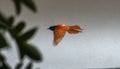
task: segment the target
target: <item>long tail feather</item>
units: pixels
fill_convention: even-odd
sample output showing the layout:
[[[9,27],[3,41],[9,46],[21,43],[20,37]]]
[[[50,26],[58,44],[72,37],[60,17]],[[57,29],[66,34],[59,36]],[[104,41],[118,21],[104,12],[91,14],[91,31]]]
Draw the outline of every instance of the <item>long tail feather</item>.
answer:
[[[76,34],[80,32],[82,32],[83,29],[80,28],[80,26],[76,25],[72,26],[69,26],[69,28],[68,33],[72,34]]]

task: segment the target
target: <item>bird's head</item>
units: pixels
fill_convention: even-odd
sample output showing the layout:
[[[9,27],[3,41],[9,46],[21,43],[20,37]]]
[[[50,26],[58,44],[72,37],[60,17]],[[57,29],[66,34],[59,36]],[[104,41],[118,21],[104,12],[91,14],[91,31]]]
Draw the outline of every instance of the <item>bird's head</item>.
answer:
[[[52,31],[54,31],[56,26],[50,26],[48,29]]]

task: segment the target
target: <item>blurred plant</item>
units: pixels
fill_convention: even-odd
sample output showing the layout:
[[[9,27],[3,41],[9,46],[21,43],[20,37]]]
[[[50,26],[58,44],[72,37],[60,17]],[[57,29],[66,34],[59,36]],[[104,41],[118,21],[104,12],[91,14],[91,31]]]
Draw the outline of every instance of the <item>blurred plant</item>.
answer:
[[[18,54],[20,61],[15,67],[15,69],[21,69],[21,68],[23,64],[23,60],[25,57],[26,56],[27,56],[32,60],[27,64],[25,69],[31,69],[33,65],[33,61],[38,62],[42,61],[42,55],[36,47],[33,47],[35,46],[29,43],[28,42],[29,39],[34,35],[37,30],[37,28],[34,28],[27,31],[23,33],[24,32],[22,32],[24,28],[26,25],[25,21],[21,21],[16,24],[18,25],[13,26],[13,25],[15,22],[15,16],[6,17],[3,13],[2,14],[0,10],[0,69],[11,69],[9,65],[6,61],[6,60],[5,56],[1,53],[1,49],[8,48],[8,50],[10,45],[8,43],[7,39],[4,37],[6,37],[5,32],[8,32],[11,37],[13,38],[17,45],[16,45],[18,49]],[[21,5],[25,5],[31,10],[34,12],[36,12],[36,7],[33,1],[34,0],[12,0],[15,6],[17,16],[18,15],[20,15],[21,11]]]

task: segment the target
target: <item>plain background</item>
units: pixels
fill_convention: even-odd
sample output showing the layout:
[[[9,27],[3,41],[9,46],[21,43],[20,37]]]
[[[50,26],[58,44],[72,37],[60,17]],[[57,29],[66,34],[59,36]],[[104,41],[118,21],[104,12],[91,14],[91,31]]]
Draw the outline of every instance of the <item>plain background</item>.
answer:
[[[24,6],[22,6],[22,13],[18,18],[17,16],[17,21],[24,20],[28,23],[27,24],[26,30],[27,30],[34,27],[38,27],[39,29],[34,37],[30,42],[36,45],[37,48],[42,52],[43,56],[44,59],[42,63],[35,63],[35,64],[34,68],[49,69],[70,69],[91,68],[101,68],[120,67],[120,36],[119,38],[120,30],[120,0],[35,0],[36,5],[38,10],[39,11],[35,14],[30,11]],[[84,29],[83,32],[75,35],[71,35],[67,33],[66,34],[62,41],[61,41],[57,47],[54,47],[52,43],[53,37],[53,32],[46,29],[50,26],[55,25],[58,24],[75,25],[79,25]],[[0,0],[0,11],[5,12],[3,13],[7,15],[6,16],[14,15],[15,10],[14,7],[13,3],[9,0]],[[14,45],[14,41],[10,43],[13,44],[11,49],[3,51],[7,57],[8,61],[12,67],[18,62],[17,51],[15,46]],[[30,62],[26,58],[25,63]]]

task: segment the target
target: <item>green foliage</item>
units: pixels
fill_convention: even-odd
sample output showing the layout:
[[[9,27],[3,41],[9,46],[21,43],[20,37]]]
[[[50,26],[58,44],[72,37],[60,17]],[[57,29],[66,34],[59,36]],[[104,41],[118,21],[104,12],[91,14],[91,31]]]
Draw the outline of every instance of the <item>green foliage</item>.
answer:
[[[0,22],[3,23],[7,23],[6,20],[5,16],[4,18],[5,14],[4,16],[0,11]]]
[[[0,59],[1,63],[3,61],[5,61],[5,57],[0,53]]]
[[[8,48],[10,45],[8,43],[7,39],[5,38],[6,36],[4,32],[8,32],[11,37],[13,38],[17,45],[16,45],[18,49],[18,55],[20,59],[20,61],[17,65],[16,63],[15,69],[21,69],[21,68],[23,64],[23,57],[24,59],[26,55],[28,57],[32,60],[30,63],[28,63],[25,69],[32,69],[33,65],[33,63],[32,63],[33,61],[37,62],[40,61],[38,62],[42,61],[42,55],[40,51],[33,45],[28,42],[28,39],[29,41],[31,37],[32,38],[35,33],[36,33],[37,29],[36,27],[25,32],[23,32],[24,29],[26,25],[25,21],[20,21],[17,23],[15,23],[15,16],[6,17],[3,13],[2,14],[0,10],[0,49],[2,49],[6,47]],[[12,0],[15,6],[17,16],[18,15],[20,15],[21,11],[21,6],[22,4],[26,6],[28,8],[34,12],[36,12],[36,8],[34,3],[33,0]],[[0,69],[11,69],[9,65],[6,61],[5,56],[4,58],[3,54],[0,53],[0,63],[2,63],[2,66],[0,66]],[[14,23],[16,24],[14,27]]]
[[[33,63],[31,61],[26,67],[25,69],[32,69]]]
[[[15,26],[11,29],[13,30],[11,30],[14,35],[19,35],[19,33],[21,33],[25,26],[25,22],[23,21],[20,22]]]
[[[7,23],[6,19],[2,13],[0,11],[0,30],[5,30],[6,28],[5,23]]]
[[[42,59],[43,58],[38,55],[40,54],[37,48],[30,44],[25,44],[23,45],[24,53],[25,54],[33,60],[36,61],[41,61]]]
[[[32,29],[26,32],[19,36],[19,39],[23,42],[27,41],[28,40],[33,36],[37,29],[38,28],[33,28],[35,29]]]
[[[1,65],[0,69],[11,69],[7,62],[2,62],[2,67]]]
[[[7,62],[6,61],[5,57],[0,53],[0,63],[2,63],[2,66],[0,66],[0,69],[11,69]]]
[[[16,19],[12,16],[10,16],[7,20],[7,25],[10,27],[12,27],[15,20]]]
[[[14,6],[15,4],[16,14],[20,14],[21,12],[21,7],[20,0],[13,0]]]
[[[8,47],[8,44],[6,40],[2,34],[0,32],[0,49],[6,47]]]
[[[22,29],[23,30],[25,26],[25,22],[24,21],[18,22],[18,24],[17,25],[12,27],[14,20],[14,19],[15,18],[11,17],[8,19],[9,23],[7,21],[4,16],[2,16],[2,20],[5,20],[2,22],[6,22],[5,25],[6,26],[7,26],[6,30],[7,28],[13,38],[15,39],[18,45],[18,47],[20,51],[20,56],[22,60],[25,55],[26,55],[30,57],[31,59],[35,60],[39,61],[37,60],[42,60],[41,54],[39,54],[39,52],[36,48],[29,44],[27,44],[27,41],[34,35],[37,30],[37,28],[35,28],[31,29],[24,33],[22,33]],[[6,41],[2,35],[1,33],[0,35],[0,41],[1,39],[0,44],[0,48],[3,47],[8,46]]]
[[[21,12],[21,5],[23,4],[27,7],[34,12],[38,11],[36,9],[36,7],[33,1],[34,0],[13,0],[14,6],[15,4],[16,13],[18,16]]]
[[[16,69],[21,69],[21,68],[23,64],[22,62],[21,62],[17,64],[15,68]]]
[[[36,8],[34,2],[31,0],[27,1],[29,0],[21,0],[21,4],[22,3],[28,7],[30,9],[35,12],[36,12]]]

